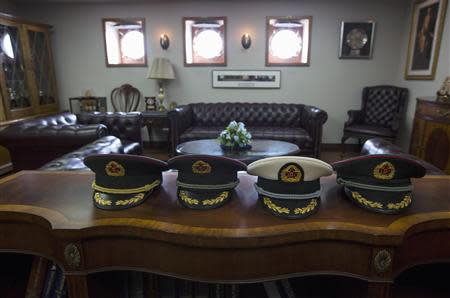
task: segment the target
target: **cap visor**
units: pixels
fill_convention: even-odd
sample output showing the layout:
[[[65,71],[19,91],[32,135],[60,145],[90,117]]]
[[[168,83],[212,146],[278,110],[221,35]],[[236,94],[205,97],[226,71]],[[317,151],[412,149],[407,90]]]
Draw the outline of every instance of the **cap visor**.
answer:
[[[284,199],[278,199],[260,194],[260,198],[265,208],[274,215],[280,217],[290,219],[295,219],[304,218],[309,216],[313,214],[319,209],[320,203],[320,197],[302,200]]]
[[[95,207],[106,210],[118,210],[127,209],[142,204],[150,195],[153,191],[153,189],[149,190],[151,191],[132,194],[111,194],[94,191],[93,195],[93,199]]]
[[[411,205],[412,201],[412,196],[410,191],[400,192],[391,192],[370,190],[351,187],[345,187],[345,192],[347,197],[354,202],[359,206],[372,211],[387,214],[396,214],[401,212],[407,209]]]

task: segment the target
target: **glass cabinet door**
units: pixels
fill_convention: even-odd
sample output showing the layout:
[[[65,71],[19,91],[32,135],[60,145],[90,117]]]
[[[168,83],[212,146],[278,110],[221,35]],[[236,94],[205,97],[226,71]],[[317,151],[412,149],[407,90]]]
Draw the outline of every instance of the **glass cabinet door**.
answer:
[[[33,26],[27,26],[27,34],[31,58],[31,66],[34,76],[36,91],[37,103],[41,111],[46,108],[43,106],[54,105],[57,103],[56,96],[55,80],[54,76],[53,65],[51,58],[51,51],[47,31],[43,31],[42,28],[36,28]]]
[[[27,79],[26,71],[24,66],[23,51],[19,27],[14,24],[5,23],[0,23],[0,60],[2,68],[0,72],[0,81],[4,103],[5,112],[8,118],[17,118],[33,114],[31,95]]]

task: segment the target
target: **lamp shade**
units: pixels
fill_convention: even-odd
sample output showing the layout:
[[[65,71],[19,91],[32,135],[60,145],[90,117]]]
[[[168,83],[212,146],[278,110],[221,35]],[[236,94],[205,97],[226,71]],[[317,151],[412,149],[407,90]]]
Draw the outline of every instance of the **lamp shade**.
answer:
[[[168,58],[154,58],[152,62],[151,68],[149,70],[147,76],[147,78],[152,79],[175,79],[175,76],[173,68]]]

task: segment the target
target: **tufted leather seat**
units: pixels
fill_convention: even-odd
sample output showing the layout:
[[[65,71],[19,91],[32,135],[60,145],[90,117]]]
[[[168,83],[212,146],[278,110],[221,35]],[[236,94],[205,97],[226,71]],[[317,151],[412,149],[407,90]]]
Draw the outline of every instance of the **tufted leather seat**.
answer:
[[[223,103],[196,103],[183,106],[169,112],[169,118],[171,122],[172,152],[173,154],[178,143],[201,139],[217,138],[220,132],[233,120],[244,122],[254,139],[271,139],[291,142],[296,144],[300,147],[302,155],[318,156],[320,152],[320,145],[323,125],[327,119],[327,113],[315,107],[301,104],[252,103],[236,103],[227,102]]]
[[[26,169],[36,169],[48,162],[65,154],[76,150],[82,146],[89,144],[107,135],[112,135],[120,139],[122,147],[126,148],[126,151],[136,154],[140,154],[142,150],[141,128],[142,124],[142,115],[138,113],[85,113],[78,115],[64,112],[59,114],[51,116],[18,122],[0,131],[0,144],[8,149],[10,153],[13,166],[15,171]]]
[[[341,141],[343,150],[345,149],[344,144],[347,139],[352,137],[357,138],[359,142],[375,137],[385,138],[391,141],[395,141],[399,128],[401,119],[403,118],[404,110],[408,95],[408,89],[385,85],[385,86],[364,87],[362,94],[362,105],[361,110],[348,110],[349,119],[344,126],[344,132]]]
[[[119,153],[128,154],[132,153],[129,147],[124,147],[121,140],[114,136],[107,136],[86,145],[72,152],[66,154],[47,163],[40,168],[40,170],[51,171],[67,171],[90,170],[85,165],[83,161],[85,157],[94,154],[102,154]]]
[[[361,151],[361,155],[380,154],[394,154],[403,156],[414,160],[424,166],[428,175],[446,175],[443,171],[431,164],[413,155],[408,154],[403,152],[403,150],[399,147],[384,139],[380,138],[373,138],[366,141],[363,146]]]

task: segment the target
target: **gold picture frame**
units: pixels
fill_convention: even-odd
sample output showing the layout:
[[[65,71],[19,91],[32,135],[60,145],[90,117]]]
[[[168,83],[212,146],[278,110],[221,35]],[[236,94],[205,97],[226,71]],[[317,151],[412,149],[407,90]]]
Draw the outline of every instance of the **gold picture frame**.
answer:
[[[413,3],[411,16],[409,41],[406,65],[405,68],[405,80],[434,80],[436,69],[438,62],[441,39],[444,26],[448,0],[417,0]]]

